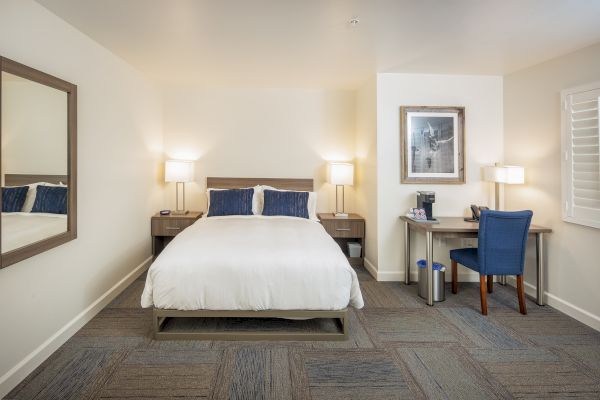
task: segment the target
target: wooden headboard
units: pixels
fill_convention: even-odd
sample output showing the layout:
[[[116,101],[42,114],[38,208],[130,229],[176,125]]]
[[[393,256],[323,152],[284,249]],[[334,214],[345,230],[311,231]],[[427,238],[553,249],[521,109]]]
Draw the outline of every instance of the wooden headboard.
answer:
[[[214,177],[207,177],[207,188],[226,189],[233,189],[256,186],[257,185],[267,185],[279,189],[285,190],[308,191],[314,191],[314,186],[313,179],[274,178],[236,178]]]
[[[61,183],[66,184],[68,183],[68,175],[45,175],[23,174],[5,174],[4,179],[4,184],[7,186],[21,186],[39,182],[44,182],[53,184],[57,184]]]

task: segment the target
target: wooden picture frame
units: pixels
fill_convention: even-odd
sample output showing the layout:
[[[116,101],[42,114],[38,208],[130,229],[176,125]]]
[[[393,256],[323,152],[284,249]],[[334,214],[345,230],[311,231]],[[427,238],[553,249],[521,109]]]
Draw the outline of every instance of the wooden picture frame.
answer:
[[[464,127],[465,107],[431,106],[401,106],[400,111],[400,125],[401,183],[426,184],[465,184]]]
[[[30,67],[0,56],[0,72],[4,72],[65,92],[67,96],[67,130],[66,134],[67,138],[67,175],[29,175],[17,174],[9,175],[13,183],[17,182],[21,185],[42,181],[66,183],[68,188],[67,201],[67,230],[56,235],[28,244],[16,249],[4,252],[0,248],[0,268],[3,268],[61,245],[77,238],[77,86],[71,83]],[[2,136],[2,80],[0,75],[0,139]],[[0,236],[1,234],[1,221],[0,223]],[[0,203],[2,198],[0,191]],[[2,155],[0,150],[0,161]]]

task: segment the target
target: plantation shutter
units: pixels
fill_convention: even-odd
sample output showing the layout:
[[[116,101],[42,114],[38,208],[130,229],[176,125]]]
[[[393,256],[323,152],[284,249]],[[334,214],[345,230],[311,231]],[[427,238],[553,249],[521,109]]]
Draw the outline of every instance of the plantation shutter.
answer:
[[[563,91],[564,108],[563,117],[563,193],[564,209],[563,216],[566,221],[600,228],[600,131],[599,127],[600,93],[600,83],[588,87]]]

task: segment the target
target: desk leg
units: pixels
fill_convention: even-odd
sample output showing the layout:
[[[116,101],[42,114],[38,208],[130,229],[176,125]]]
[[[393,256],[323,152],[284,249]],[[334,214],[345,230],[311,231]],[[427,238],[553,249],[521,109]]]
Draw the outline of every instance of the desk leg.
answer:
[[[536,301],[538,305],[543,306],[544,304],[543,293],[544,295],[544,269],[543,246],[543,233],[536,233],[536,253],[537,275],[537,297]]]
[[[428,278],[427,285],[428,292],[427,293],[427,304],[431,306],[435,305],[434,304],[433,299],[433,261],[434,263],[433,256],[433,233],[430,231],[426,231],[426,247],[427,274]]]
[[[405,245],[405,284],[408,285],[410,284],[410,229],[409,224],[408,222],[404,222]]]

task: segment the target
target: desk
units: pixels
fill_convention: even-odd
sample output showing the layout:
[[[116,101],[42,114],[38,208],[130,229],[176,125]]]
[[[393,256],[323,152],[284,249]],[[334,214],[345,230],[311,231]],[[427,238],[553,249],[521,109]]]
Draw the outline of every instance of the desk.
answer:
[[[411,230],[424,233],[426,238],[426,257],[428,273],[428,295],[427,304],[433,307],[433,272],[432,268],[434,235],[452,238],[469,237],[477,237],[479,228],[479,224],[475,222],[467,222],[461,217],[437,217],[439,223],[435,224],[431,223],[417,222],[405,216],[400,217],[404,224],[405,240],[405,283],[410,284],[410,234]],[[544,285],[543,284],[543,267],[544,263],[543,254],[543,234],[553,232],[550,228],[543,227],[531,224],[529,234],[536,235],[537,293],[537,297],[536,301],[538,305],[544,305],[543,300]]]

